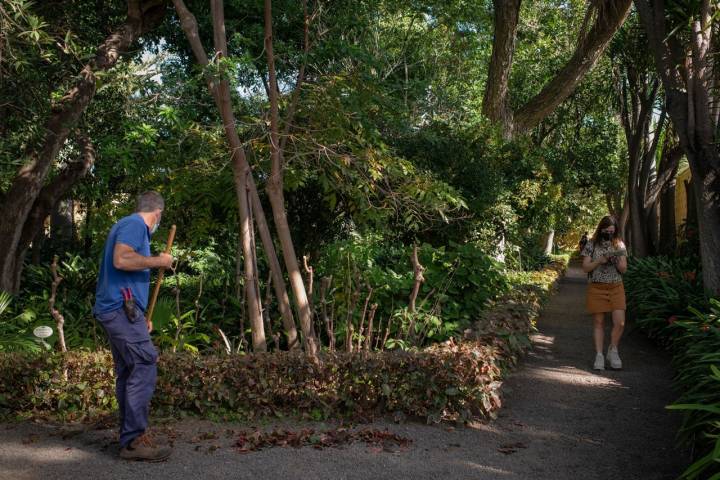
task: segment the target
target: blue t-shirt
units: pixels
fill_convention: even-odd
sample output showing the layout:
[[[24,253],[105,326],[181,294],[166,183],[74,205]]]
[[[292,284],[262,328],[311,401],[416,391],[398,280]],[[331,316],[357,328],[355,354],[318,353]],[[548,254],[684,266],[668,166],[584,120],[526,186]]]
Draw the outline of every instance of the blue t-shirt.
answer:
[[[138,213],[120,219],[112,228],[105,243],[98,278],[93,314],[100,314],[112,312],[122,307],[124,301],[121,288],[130,288],[137,306],[144,311],[147,305],[150,280],[150,270],[126,271],[115,268],[113,261],[114,248],[118,242],[132,247],[139,255],[150,256],[150,235],[149,230],[144,220]]]

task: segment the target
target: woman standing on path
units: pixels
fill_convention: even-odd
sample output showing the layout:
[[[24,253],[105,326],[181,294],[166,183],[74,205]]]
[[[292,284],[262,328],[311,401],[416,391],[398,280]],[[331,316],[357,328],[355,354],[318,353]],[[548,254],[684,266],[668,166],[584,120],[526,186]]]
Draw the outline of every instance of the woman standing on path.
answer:
[[[605,216],[600,222],[592,238],[586,244],[581,253],[583,260],[582,268],[588,274],[587,309],[593,315],[594,333],[594,339],[596,354],[593,368],[597,370],[605,370],[605,359],[603,355],[604,337],[604,321],[605,313],[611,312],[613,324],[610,343],[607,354],[607,358],[612,369],[622,369],[622,364],[618,351],[618,345],[624,329],[625,321],[626,300],[622,277],[627,269],[627,254],[625,246],[619,235],[617,222],[613,216]]]

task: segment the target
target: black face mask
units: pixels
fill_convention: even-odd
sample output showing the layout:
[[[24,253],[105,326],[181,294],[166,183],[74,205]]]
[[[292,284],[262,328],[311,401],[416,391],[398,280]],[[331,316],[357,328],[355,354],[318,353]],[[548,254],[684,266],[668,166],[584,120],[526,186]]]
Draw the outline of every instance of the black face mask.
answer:
[[[609,241],[612,239],[612,235],[614,234],[607,232],[601,232],[600,235],[600,239],[603,241]]]

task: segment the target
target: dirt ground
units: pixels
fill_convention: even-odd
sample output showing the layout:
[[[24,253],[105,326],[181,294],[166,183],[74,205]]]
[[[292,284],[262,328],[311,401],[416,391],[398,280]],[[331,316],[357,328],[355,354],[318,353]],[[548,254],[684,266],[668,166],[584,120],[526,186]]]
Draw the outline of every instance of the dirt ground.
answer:
[[[339,448],[277,447],[242,454],[234,447],[239,431],[252,426],[195,420],[173,421],[156,428],[170,436],[175,450],[169,462],[151,464],[121,461],[113,429],[78,429],[73,427],[29,423],[0,424],[0,479],[187,479],[406,479],[583,479],[654,480],[676,478],[689,461],[688,453],[675,447],[675,434],[679,425],[679,416],[663,408],[674,400],[668,355],[652,345],[639,333],[629,331],[619,349],[626,369],[619,371],[592,372],[593,357],[590,317],[583,310],[584,274],[572,266],[539,321],[539,334],[534,337],[534,349],[503,387],[505,404],[497,420],[463,427],[409,423],[376,422],[359,428],[387,429],[413,441],[408,446],[353,444]],[[257,426],[264,430],[274,428],[323,430],[334,425],[277,422]]]

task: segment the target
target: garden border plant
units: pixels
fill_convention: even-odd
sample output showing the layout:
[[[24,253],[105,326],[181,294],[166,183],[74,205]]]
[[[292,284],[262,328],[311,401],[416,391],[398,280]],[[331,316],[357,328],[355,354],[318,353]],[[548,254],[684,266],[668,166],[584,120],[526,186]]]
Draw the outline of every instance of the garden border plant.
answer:
[[[212,417],[254,418],[260,416],[299,416],[314,419],[341,417],[364,419],[386,414],[420,418],[432,423],[444,420],[465,421],[474,418],[493,418],[501,405],[500,388],[505,373],[516,364],[519,357],[530,344],[529,338],[542,305],[567,265],[559,260],[539,272],[526,273],[523,283],[490,305],[472,329],[468,329],[461,339],[453,339],[416,351],[392,351],[348,353],[323,353],[321,365],[312,364],[304,355],[291,352],[264,354],[195,356],[185,353],[163,353],[160,358],[158,383],[153,406],[154,412],[163,415],[195,414]],[[38,417],[71,420],[94,418],[115,408],[113,392],[114,379],[110,354],[106,351],[39,355],[15,353],[0,354],[0,408],[4,416],[19,418]]]
[[[632,259],[626,277],[630,318],[646,334],[668,349],[672,355],[672,364],[676,371],[674,381],[676,389],[681,394],[676,402],[666,408],[683,412],[683,422],[678,433],[680,443],[692,448],[694,461],[681,475],[682,479],[692,480],[700,478],[720,479],[720,352],[720,300],[705,297],[698,270],[699,261],[692,258],[649,257],[641,259]]]

